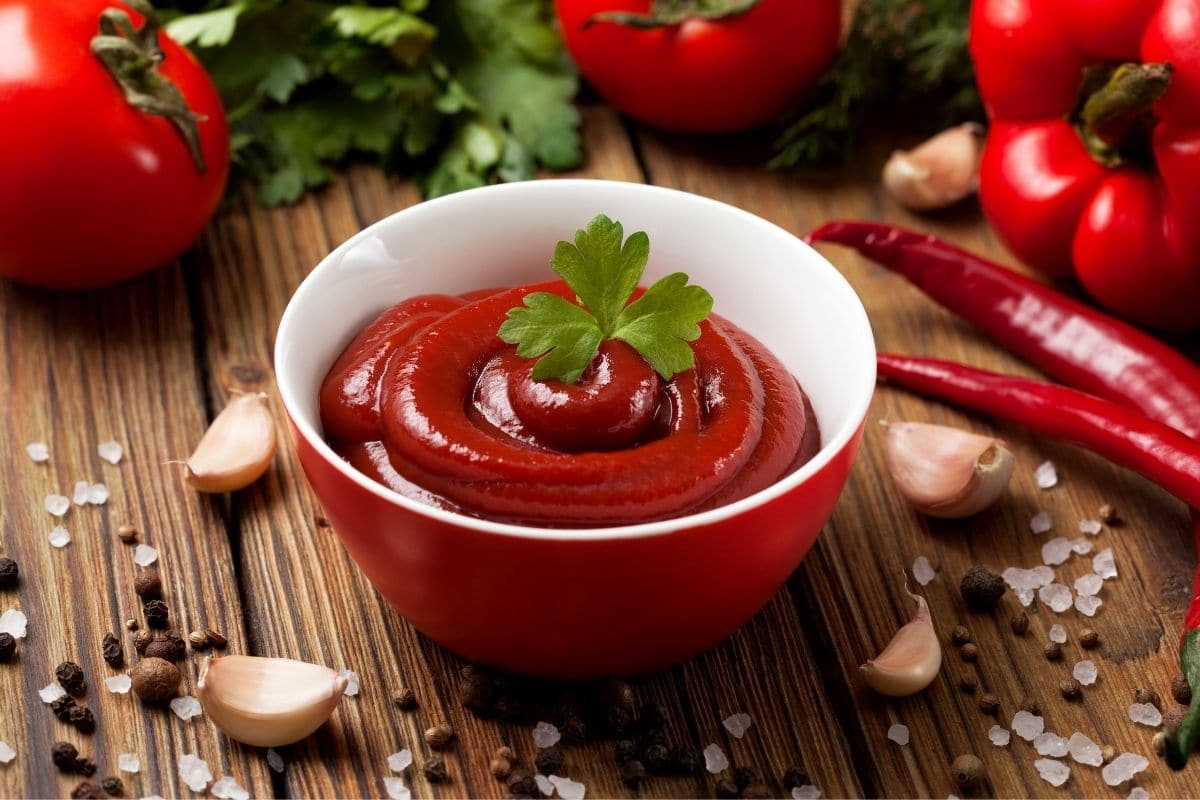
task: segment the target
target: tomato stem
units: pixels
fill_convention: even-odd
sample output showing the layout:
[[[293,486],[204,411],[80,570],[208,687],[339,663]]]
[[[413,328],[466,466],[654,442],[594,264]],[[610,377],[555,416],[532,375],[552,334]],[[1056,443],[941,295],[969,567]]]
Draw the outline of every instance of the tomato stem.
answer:
[[[99,17],[99,32],[91,41],[91,51],[103,63],[120,87],[128,103],[144,113],[167,117],[183,138],[200,174],[206,173],[206,165],[201,146],[197,122],[204,120],[204,116],[193,112],[177,86],[158,71],[157,67],[165,58],[158,39],[160,28],[154,9],[144,0],[124,0],[127,4],[144,17],[144,23],[140,29],[135,28],[128,14],[120,8],[106,8]]]
[[[1125,63],[1089,71],[1084,78],[1080,108],[1078,114],[1078,128],[1082,139],[1095,159],[1106,166],[1116,166],[1127,161],[1145,160],[1149,154],[1148,135],[1154,123],[1152,106],[1167,91],[1173,70],[1169,63]]]
[[[691,19],[718,20],[739,16],[748,12],[761,2],[761,0],[652,0],[650,11],[644,14],[620,11],[600,12],[589,17],[581,26],[585,29],[596,23],[610,23],[644,29],[676,26]]]

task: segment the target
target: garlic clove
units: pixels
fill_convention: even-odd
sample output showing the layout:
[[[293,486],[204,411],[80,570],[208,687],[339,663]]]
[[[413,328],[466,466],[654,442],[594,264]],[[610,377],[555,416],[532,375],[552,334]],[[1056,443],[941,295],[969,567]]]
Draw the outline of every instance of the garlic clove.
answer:
[[[1015,467],[1015,457],[1002,440],[951,427],[915,422],[885,424],[885,461],[902,495],[918,510],[928,515],[941,518],[961,518],[977,513],[995,502],[1005,490]]]
[[[911,620],[897,631],[885,649],[875,658],[868,661],[860,667],[867,684],[876,691],[887,696],[899,697],[913,694],[927,687],[938,674],[942,660],[941,647],[933,627],[928,606],[924,598],[907,592],[917,602],[917,611]]]
[[[981,141],[982,127],[976,123],[966,123],[943,131],[910,151],[894,151],[883,168],[882,180],[885,190],[901,205],[914,210],[933,210],[947,207],[961,200],[976,190],[978,182],[978,164],[982,150]]]
[[[276,434],[274,421],[267,403],[267,395],[259,393],[239,395],[218,414],[187,461],[187,481],[201,492],[220,493],[241,489],[257,480],[272,464],[276,447]]]
[[[245,744],[263,747],[277,747],[298,741],[310,735],[329,719],[342,697],[347,685],[347,679],[330,668],[295,660],[234,655],[207,658],[202,665],[195,693],[207,716],[229,737]]]

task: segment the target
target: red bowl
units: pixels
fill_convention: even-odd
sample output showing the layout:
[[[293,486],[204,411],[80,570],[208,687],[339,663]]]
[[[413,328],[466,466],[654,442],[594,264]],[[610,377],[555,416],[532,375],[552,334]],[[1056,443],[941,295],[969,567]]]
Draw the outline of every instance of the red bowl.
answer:
[[[324,259],[298,289],[284,313],[275,342],[277,378],[305,473],[335,530],[374,585],[415,628],[469,660],[524,674],[560,678],[646,673],[684,660],[722,641],[764,605],[798,565],[831,513],[857,452],[875,380],[875,348],[864,309],[849,285],[827,261],[797,238],[754,215],[706,198],[657,187],[604,181],[553,180],[486,187],[430,201],[394,214],[359,233]],[[357,332],[380,311],[406,297],[433,292],[455,293],[545,279],[552,246],[599,212],[649,233],[652,252],[646,281],[680,269],[714,293],[716,311],[760,338],[792,371],[810,396],[822,434],[822,449],[804,467],[749,498],[709,511],[667,521],[609,528],[558,530],[492,522],[437,509],[400,496],[351,468],[323,441],[317,405],[318,387],[331,364]]]

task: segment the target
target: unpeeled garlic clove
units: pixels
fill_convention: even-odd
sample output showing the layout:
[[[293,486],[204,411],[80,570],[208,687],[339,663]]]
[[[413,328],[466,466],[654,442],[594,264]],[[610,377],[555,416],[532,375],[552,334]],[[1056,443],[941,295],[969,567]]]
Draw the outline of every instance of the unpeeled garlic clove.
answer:
[[[1013,455],[1002,440],[946,426],[914,422],[885,424],[886,463],[902,494],[918,510],[931,516],[943,518],[961,518],[977,513],[996,501],[1005,490],[1016,464]]]
[[[263,747],[277,747],[298,741],[310,735],[329,719],[347,687],[347,679],[330,668],[295,660],[234,655],[208,658],[202,665],[195,693],[207,716],[229,737],[245,744]]]
[[[981,152],[981,126],[975,123],[966,123],[943,131],[911,150],[894,152],[883,167],[882,180],[885,190],[901,205],[914,210],[933,210],[947,207],[961,200],[976,190],[978,183],[978,165]]]
[[[202,492],[219,493],[241,489],[257,480],[269,467],[273,460],[276,447],[276,432],[273,418],[267,405],[267,395],[259,393],[238,395],[215,418],[186,463],[188,483]]]
[[[897,631],[885,649],[874,659],[868,661],[860,667],[867,684],[876,691],[884,695],[896,697],[911,695],[923,689],[931,683],[939,672],[942,660],[941,647],[933,627],[927,603],[923,597],[907,592],[917,602],[917,611],[911,620]]]

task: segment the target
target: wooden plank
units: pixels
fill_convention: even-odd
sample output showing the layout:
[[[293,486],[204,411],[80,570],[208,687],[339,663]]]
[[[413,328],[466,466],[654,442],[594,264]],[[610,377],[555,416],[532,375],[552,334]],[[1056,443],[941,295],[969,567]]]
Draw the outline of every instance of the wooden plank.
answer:
[[[867,752],[856,762],[866,788],[890,796],[943,796],[954,790],[949,765],[958,754],[973,752],[984,760],[996,796],[1115,796],[1094,768],[1072,764],[1072,780],[1058,791],[1041,780],[1033,766],[1034,748],[1015,738],[1006,750],[991,746],[985,732],[997,721],[1006,726],[1026,695],[1040,701],[1048,729],[1067,737],[1077,729],[1101,743],[1153,757],[1149,742],[1153,730],[1130,723],[1126,712],[1137,686],[1156,689],[1170,708],[1169,684],[1177,669],[1175,651],[1194,560],[1184,508],[1154,486],[1074,448],[1039,439],[1014,426],[980,419],[882,387],[871,409],[871,419],[916,419],[994,431],[1012,443],[1020,462],[1009,499],[967,522],[928,521],[907,509],[885,472],[880,432],[868,430],[859,463],[824,535],[791,584],[818,637],[828,636],[829,681],[840,679],[854,706],[839,707],[840,721],[849,730],[861,728]],[[920,219],[898,208],[880,192],[876,181],[884,150],[862,156],[857,167],[833,180],[764,173],[765,148],[753,155],[643,131],[638,139],[651,180],[740,205],[800,235],[833,217],[879,219],[925,229],[1012,264],[971,205]],[[1026,636],[1015,637],[1007,621],[1018,605],[1010,592],[995,615],[968,613],[957,590],[957,580],[976,561],[999,569],[1040,564],[1043,541],[1055,535],[1078,536],[1077,521],[1095,517],[1102,502],[1113,502],[1127,522],[1091,540],[1097,549],[1112,546],[1121,575],[1100,593],[1105,603],[1094,619],[1037,608]],[[1036,374],[890,274],[839,248],[821,248],[857,288],[870,315],[880,349],[950,358],[1001,371]],[[960,622],[971,627],[980,650],[978,665],[968,665],[948,646],[941,676],[929,690],[906,700],[884,701],[868,692],[856,677],[856,667],[879,650],[913,610],[902,589],[901,574],[923,553],[939,573],[925,591],[938,629],[947,641],[950,629]],[[1156,762],[1137,782],[1155,796],[1198,796],[1200,771],[1171,772]],[[1092,658],[1100,670],[1100,681],[1073,704],[1061,698],[1058,685],[1079,659]],[[1002,703],[998,721],[981,713],[974,698],[956,689],[959,675],[977,673],[982,690],[996,693]],[[1048,663],[1041,652],[1050,625],[1064,624],[1069,637],[1063,662]],[[1031,472],[1045,458],[1057,463],[1061,485],[1049,491],[1037,490]],[[1027,522],[1039,508],[1054,515],[1055,534],[1031,535]],[[1090,558],[1074,557],[1057,571],[1064,583],[1091,570]],[[913,741],[902,749],[886,740],[890,724],[908,724]],[[1097,651],[1082,651],[1077,641],[1084,627],[1097,629],[1103,644]]]
[[[0,283],[0,347],[5,390],[0,393],[0,438],[6,445],[2,471],[5,485],[0,508],[0,548],[19,563],[22,579],[17,591],[0,591],[0,611],[19,606],[29,618],[29,632],[14,663],[0,664],[0,738],[15,747],[17,760],[0,768],[0,797],[65,797],[82,778],[62,775],[51,764],[49,748],[58,740],[70,741],[99,765],[94,781],[116,773],[118,753],[132,752],[142,759],[139,775],[122,774],[128,796],[184,794],[177,772],[177,757],[189,751],[206,759],[215,776],[232,774],[258,797],[271,794],[270,778],[245,749],[227,744],[203,718],[184,723],[165,709],[147,709],[131,695],[109,694],[102,680],[116,673],[101,660],[101,638],[114,631],[124,640],[128,664],[137,658],[122,620],[142,617],[132,586],[136,571],[131,548],[117,541],[116,527],[130,521],[144,532],[142,540],[156,547],[173,625],[185,631],[209,625],[226,633],[232,652],[246,647],[233,558],[222,518],[222,505],[187,488],[178,469],[163,463],[187,454],[206,427],[205,408],[193,361],[193,334],[182,269],[176,265],[119,288],[83,294],[51,294]],[[88,682],[86,702],[99,722],[96,734],[85,736],[55,719],[36,691],[54,680],[55,666],[66,659],[82,665]],[[51,548],[46,535],[57,522],[43,508],[43,498],[52,491],[69,496],[77,479],[105,483],[111,494],[105,506],[72,507],[63,520],[74,540],[62,550]],[[125,459],[115,467],[98,458],[97,443],[112,438],[125,445]],[[50,444],[51,462],[37,465],[25,455],[24,444],[40,440]],[[197,662],[190,654],[183,665],[187,690],[194,686]]]
[[[513,746],[527,763],[536,753],[527,727],[475,718],[457,702],[462,662],[416,634],[366,583],[332,532],[313,522],[320,512],[297,469],[289,443],[267,483],[240,496],[236,506],[250,634],[255,651],[353,668],[362,676],[362,694],[343,703],[327,730],[288,751],[287,793],[304,796],[381,794],[385,756],[406,745],[416,751],[418,767],[426,755],[420,732],[437,720],[448,720],[459,733],[459,744],[447,756],[452,782],[434,790],[415,769],[410,774],[417,795],[496,797],[508,792],[487,773],[490,755],[502,742]],[[820,680],[817,659],[803,636],[791,596],[784,591],[749,625],[721,647],[685,666],[636,683],[639,700],[661,702],[671,717],[670,737],[698,745],[719,741],[737,764],[756,764],[775,779],[789,764],[804,764],[830,795],[861,794],[847,745]],[[243,199],[214,226],[201,253],[204,356],[215,397],[231,388],[272,390],[269,377],[271,334],[291,291],[327,251],[362,226],[418,200],[410,185],[386,181],[370,170],[352,170],[327,191],[293,208],[268,212]],[[638,181],[642,177],[619,119],[608,109],[584,108],[589,163],[578,175]],[[619,796],[629,793],[618,781],[609,742],[570,748],[568,772],[589,785],[589,796]],[[711,794],[712,780],[697,778],[653,779],[642,788],[647,798]],[[754,715],[755,730],[742,741],[730,740],[719,720],[738,710]],[[415,713],[400,713],[389,705],[389,693],[403,684],[414,688],[422,704]]]

